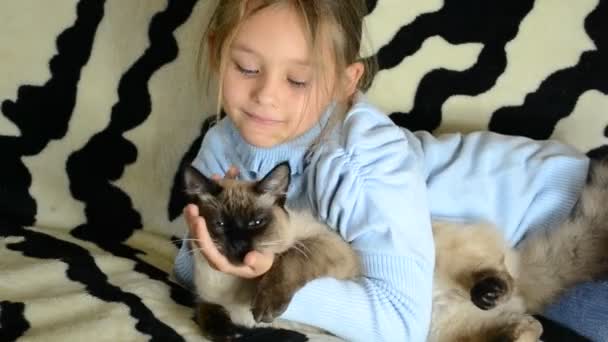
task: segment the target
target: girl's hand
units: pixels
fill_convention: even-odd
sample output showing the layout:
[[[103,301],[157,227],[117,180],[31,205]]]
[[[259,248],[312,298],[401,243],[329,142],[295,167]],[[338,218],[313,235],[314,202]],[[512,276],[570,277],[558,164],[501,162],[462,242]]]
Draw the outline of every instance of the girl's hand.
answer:
[[[264,254],[257,251],[252,251],[247,254],[244,259],[244,265],[238,266],[231,264],[225,256],[221,254],[211,239],[204,220],[199,214],[198,206],[189,203],[184,210],[184,216],[189,228],[191,235],[196,241],[203,255],[214,269],[243,278],[255,278],[264,274],[271,268],[274,258],[274,254]],[[233,167],[227,173],[226,177],[235,178],[238,173]],[[219,176],[213,176],[216,180]]]

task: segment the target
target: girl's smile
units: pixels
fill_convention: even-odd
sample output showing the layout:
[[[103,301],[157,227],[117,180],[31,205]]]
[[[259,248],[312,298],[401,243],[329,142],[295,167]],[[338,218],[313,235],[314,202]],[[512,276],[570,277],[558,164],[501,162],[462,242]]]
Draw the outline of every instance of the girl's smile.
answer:
[[[249,119],[258,124],[265,125],[272,125],[281,124],[285,122],[282,120],[271,119],[270,116],[264,115],[258,115],[260,114],[244,111],[245,114]]]

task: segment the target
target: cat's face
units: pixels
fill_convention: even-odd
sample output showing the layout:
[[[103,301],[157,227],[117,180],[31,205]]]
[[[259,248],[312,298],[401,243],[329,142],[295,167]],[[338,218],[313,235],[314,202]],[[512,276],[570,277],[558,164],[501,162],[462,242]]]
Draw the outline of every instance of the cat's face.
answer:
[[[226,179],[215,181],[206,177],[195,169],[191,167],[186,168],[184,175],[184,183],[191,202],[198,206],[200,214],[205,220],[210,235],[220,252],[224,255],[234,264],[242,264],[245,255],[252,250],[265,251],[276,253],[284,251],[291,242],[290,233],[286,229],[287,212],[283,208],[290,179],[290,169],[287,163],[278,165],[261,180],[257,182],[249,182]]]

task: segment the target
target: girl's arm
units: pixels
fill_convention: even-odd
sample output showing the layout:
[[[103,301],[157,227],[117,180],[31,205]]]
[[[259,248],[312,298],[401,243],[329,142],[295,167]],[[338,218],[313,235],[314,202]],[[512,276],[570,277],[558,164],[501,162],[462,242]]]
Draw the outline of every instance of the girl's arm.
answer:
[[[430,208],[435,217],[446,219],[457,219],[470,222],[483,221],[491,222],[500,229],[507,240],[514,246],[531,229],[544,229],[556,226],[566,219],[579,196],[587,177],[589,158],[571,146],[552,140],[534,140],[524,137],[510,136],[484,131],[465,134],[447,134],[436,137],[426,132],[415,132],[421,144],[428,175],[427,185],[430,201]]]
[[[343,134],[333,147],[325,147],[313,160],[315,171],[310,173],[308,182],[310,200],[319,217],[335,228],[357,251],[362,261],[364,276],[360,281],[341,281],[326,278],[313,281],[297,292],[283,317],[320,327],[349,341],[425,341],[429,329],[432,304],[432,285],[434,262],[434,249],[423,167],[420,161],[418,140],[408,140],[403,131],[392,124],[385,115],[365,113],[351,115],[345,124]]]

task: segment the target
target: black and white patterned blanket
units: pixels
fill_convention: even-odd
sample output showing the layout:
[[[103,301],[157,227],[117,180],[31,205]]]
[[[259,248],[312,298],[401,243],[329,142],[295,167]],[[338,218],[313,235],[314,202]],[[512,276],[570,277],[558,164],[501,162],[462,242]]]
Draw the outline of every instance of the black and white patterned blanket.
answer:
[[[184,225],[180,214],[183,203],[175,184],[178,167],[194,155],[206,128],[205,116],[214,112],[215,102],[200,95],[195,66],[198,46],[213,0],[4,0],[0,6],[0,341],[203,341],[194,323],[191,295],[174,282],[170,273]],[[604,153],[608,130],[608,0],[382,0],[370,1],[367,38],[382,68],[368,96],[402,126],[439,132],[488,129],[502,133],[563,140],[591,154]],[[322,336],[310,336],[314,340],[329,340]]]

